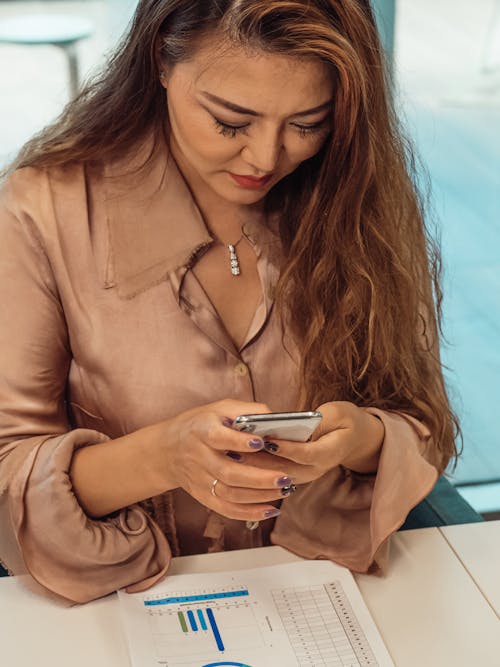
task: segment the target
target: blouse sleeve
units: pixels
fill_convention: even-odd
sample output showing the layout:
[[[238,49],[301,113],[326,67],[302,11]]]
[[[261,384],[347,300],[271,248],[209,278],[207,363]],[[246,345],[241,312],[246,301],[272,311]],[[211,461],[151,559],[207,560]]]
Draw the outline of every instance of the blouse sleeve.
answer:
[[[339,466],[315,481],[303,486],[282,503],[281,513],[276,522],[270,541],[306,558],[332,560],[357,572],[377,571],[385,567],[388,554],[389,536],[403,524],[407,515],[432,489],[438,479],[438,469],[426,459],[426,453],[432,451],[431,435],[427,428],[419,421],[405,414],[372,408],[363,408],[383,421],[385,432],[377,474],[361,475]]]
[[[144,590],[163,576],[169,565],[171,554],[167,540],[159,528],[137,504],[123,509],[111,517],[94,521],[83,512],[72,490],[69,472],[73,450],[109,440],[106,434],[86,428],[70,428],[64,400],[71,354],[64,314],[48,259],[44,251],[35,222],[26,212],[11,209],[8,184],[0,195],[0,298],[2,310],[0,321],[0,559],[11,574],[19,575],[31,589],[61,600],[81,603],[103,596],[124,586],[130,592]]]

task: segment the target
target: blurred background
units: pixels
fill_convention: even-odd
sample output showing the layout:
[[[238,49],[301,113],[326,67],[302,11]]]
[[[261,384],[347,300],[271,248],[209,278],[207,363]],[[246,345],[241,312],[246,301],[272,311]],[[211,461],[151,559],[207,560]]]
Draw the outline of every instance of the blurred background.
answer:
[[[500,0],[373,0],[382,36],[394,75],[396,104],[407,134],[412,138],[431,180],[433,209],[441,237],[444,265],[444,327],[446,340],[441,346],[449,395],[461,421],[464,437],[464,451],[450,480],[473,507],[487,518],[500,518],[500,298]],[[138,0],[48,0],[36,2],[25,0],[0,0],[0,167],[6,164],[24,142],[57,115],[71,95],[71,78],[76,76],[75,63],[83,80],[100,67],[127,26]]]

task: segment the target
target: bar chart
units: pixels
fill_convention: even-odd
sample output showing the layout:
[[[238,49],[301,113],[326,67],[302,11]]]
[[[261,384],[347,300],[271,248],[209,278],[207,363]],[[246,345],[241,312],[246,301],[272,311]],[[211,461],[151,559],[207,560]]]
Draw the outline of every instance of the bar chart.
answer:
[[[148,614],[151,634],[155,645],[156,654],[160,656],[169,656],[168,665],[174,667],[184,664],[184,658],[189,665],[193,658],[199,655],[200,667],[214,667],[220,665],[243,667],[253,667],[245,660],[229,661],[224,656],[245,655],[257,647],[265,645],[260,626],[255,613],[256,602],[251,599],[247,588],[229,588],[220,590],[184,593],[143,600],[143,605]],[[202,662],[204,656],[213,654],[215,650],[221,655],[220,661]]]

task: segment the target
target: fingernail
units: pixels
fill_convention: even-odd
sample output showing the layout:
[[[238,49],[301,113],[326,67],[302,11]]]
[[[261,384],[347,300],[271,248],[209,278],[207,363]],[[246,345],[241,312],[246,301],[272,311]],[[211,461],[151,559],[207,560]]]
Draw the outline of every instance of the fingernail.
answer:
[[[253,449],[258,450],[262,449],[264,447],[264,443],[262,439],[253,438],[248,441],[248,443],[249,447]]]
[[[237,452],[231,451],[227,451],[226,454],[228,457],[236,461],[240,461],[243,459],[242,455]]]
[[[282,476],[276,480],[276,486],[281,487],[288,487],[293,484],[292,483],[292,479],[290,477],[286,476]]]
[[[295,492],[296,490],[296,486],[293,484],[289,485],[291,486],[287,486],[281,489],[281,493],[283,496],[287,496]]]
[[[275,517],[279,515],[280,514],[280,510],[278,509],[274,509],[272,510],[266,510],[263,515],[265,519]]]
[[[233,421],[232,419],[225,417],[222,422],[225,427],[232,427]]]
[[[278,451],[279,450],[279,446],[275,443],[268,441],[264,441],[264,448],[268,451],[274,453]]]

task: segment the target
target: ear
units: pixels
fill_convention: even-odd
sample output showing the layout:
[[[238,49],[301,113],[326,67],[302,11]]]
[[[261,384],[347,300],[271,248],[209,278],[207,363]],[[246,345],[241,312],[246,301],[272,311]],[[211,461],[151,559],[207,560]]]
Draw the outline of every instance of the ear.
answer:
[[[164,89],[168,88],[167,87],[167,74],[165,70],[165,68],[160,65],[159,70],[159,78],[160,82]]]
[[[161,55],[161,45],[159,37],[156,41],[154,50],[155,54],[155,60],[157,68],[159,79],[162,86],[166,89],[167,85],[168,77],[168,71],[166,66],[162,60]]]

